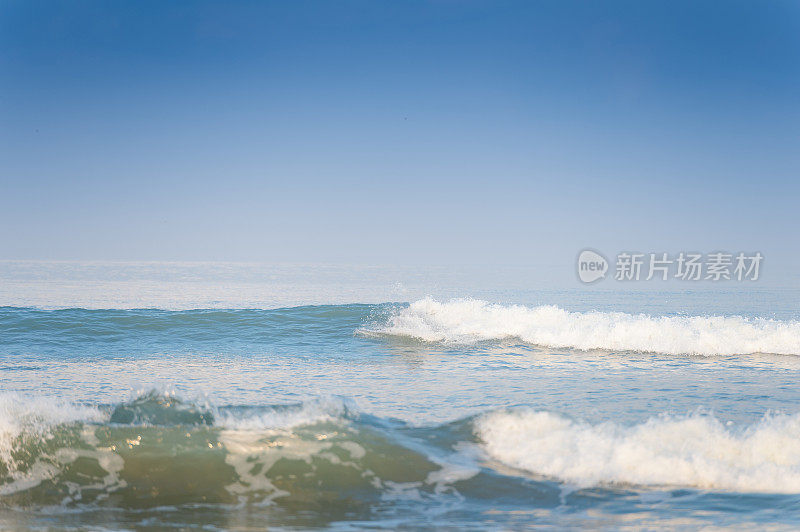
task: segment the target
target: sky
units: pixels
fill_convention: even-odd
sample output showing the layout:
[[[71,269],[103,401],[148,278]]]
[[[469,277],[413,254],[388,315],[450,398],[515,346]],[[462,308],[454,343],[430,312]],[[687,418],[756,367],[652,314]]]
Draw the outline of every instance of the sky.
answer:
[[[506,1],[502,0],[358,1],[120,1],[116,2],[3,0],[0,4],[0,259],[312,262],[390,264],[571,264],[580,249],[659,251],[762,251],[767,262],[789,272],[800,268],[800,239],[796,236],[800,177],[800,1]]]

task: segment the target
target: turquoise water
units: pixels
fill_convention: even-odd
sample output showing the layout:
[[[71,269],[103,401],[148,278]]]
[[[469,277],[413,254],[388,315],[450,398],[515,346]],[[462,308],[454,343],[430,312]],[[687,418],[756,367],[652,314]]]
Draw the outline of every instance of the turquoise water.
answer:
[[[114,529],[160,527],[396,528],[409,527],[521,528],[529,525],[599,527],[800,526],[800,334],[795,291],[766,290],[747,295],[682,292],[617,294],[541,291],[520,295],[497,293],[498,305],[473,299],[421,298],[404,303],[318,305],[259,310],[214,308],[209,310],[0,308],[0,527],[64,526]]]

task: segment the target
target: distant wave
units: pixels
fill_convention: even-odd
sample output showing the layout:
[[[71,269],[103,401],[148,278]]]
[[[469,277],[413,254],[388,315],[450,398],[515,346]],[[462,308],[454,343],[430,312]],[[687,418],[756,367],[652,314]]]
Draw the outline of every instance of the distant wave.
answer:
[[[551,412],[522,409],[489,413],[475,421],[475,429],[489,456],[509,466],[586,487],[606,483],[641,485],[682,486],[750,492],[800,493],[800,415],[782,415],[768,417],[735,433],[714,417],[697,415],[680,418],[658,417],[634,426],[625,426],[610,422],[593,424],[573,420]]]
[[[375,334],[410,337],[427,341],[466,344],[489,340],[516,338],[531,344],[554,348],[593,349],[710,356],[717,355],[761,353],[800,355],[800,322],[755,318],[712,316],[684,317],[673,316],[663,317],[615,312],[570,312],[555,306],[498,305],[471,299],[460,299],[442,302],[427,298],[415,302],[391,315],[385,325],[363,330],[368,334]]]

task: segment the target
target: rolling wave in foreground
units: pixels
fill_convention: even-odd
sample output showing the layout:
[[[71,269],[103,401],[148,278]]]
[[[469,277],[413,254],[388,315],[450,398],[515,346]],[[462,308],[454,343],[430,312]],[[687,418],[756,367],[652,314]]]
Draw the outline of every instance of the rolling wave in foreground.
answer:
[[[560,479],[584,487],[607,483],[638,485],[669,485],[751,492],[800,493],[800,416],[767,416],[757,423],[735,432],[712,416],[657,417],[633,426],[606,423],[592,424],[574,420],[549,412],[524,409],[491,413],[476,420],[476,431],[490,456],[506,464],[532,473]]]
[[[363,333],[415,338],[426,341],[459,344],[470,344],[483,341],[515,338],[527,343],[544,347],[595,350],[649,352],[678,355],[695,355],[708,356],[762,353],[786,355],[800,355],[800,321],[781,321],[772,319],[717,316],[655,316],[614,312],[571,312],[552,305],[530,307],[519,305],[500,305],[472,299],[458,299],[443,303],[427,297],[393,313],[385,325],[364,329]]]
[[[347,401],[333,397],[292,405],[265,407],[221,407],[185,401],[168,393],[148,392],[131,401],[108,407],[92,407],[5,395],[0,398],[0,490],[3,505],[76,507],[113,505],[127,509],[192,503],[225,504],[253,502],[314,508],[328,501],[342,511],[367,507],[387,497],[416,499],[458,494],[491,499],[494,495],[475,477],[494,473],[495,462],[514,469],[501,471],[503,475],[589,487],[612,485],[689,487],[743,492],[800,493],[800,415],[771,415],[745,427],[727,426],[712,416],[655,417],[631,426],[574,420],[555,413],[524,408],[495,410],[443,425],[422,428],[358,413]]]

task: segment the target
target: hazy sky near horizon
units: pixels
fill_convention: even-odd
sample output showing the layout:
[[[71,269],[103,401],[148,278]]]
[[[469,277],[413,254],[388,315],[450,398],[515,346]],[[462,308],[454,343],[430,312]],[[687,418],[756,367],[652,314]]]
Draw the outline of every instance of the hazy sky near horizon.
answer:
[[[772,264],[800,266],[797,214],[800,182],[800,2],[624,1],[599,2],[477,1],[108,2],[6,1],[0,10],[0,259],[204,260],[405,263],[570,263],[586,245],[605,251],[760,250]]]

